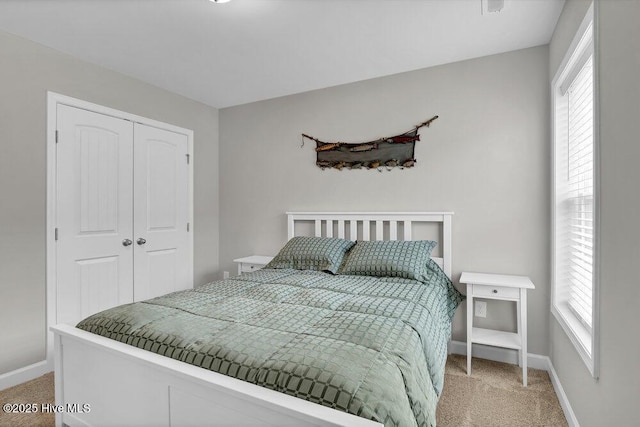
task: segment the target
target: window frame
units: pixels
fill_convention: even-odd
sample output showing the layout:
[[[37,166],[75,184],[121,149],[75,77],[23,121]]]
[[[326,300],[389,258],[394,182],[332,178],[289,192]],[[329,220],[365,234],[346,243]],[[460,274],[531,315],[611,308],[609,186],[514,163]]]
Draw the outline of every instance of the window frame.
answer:
[[[600,249],[599,222],[600,216],[599,199],[600,187],[599,110],[597,16],[594,12],[594,4],[592,3],[583,20],[551,84],[551,237],[551,312],[567,335],[594,379],[599,377],[599,300],[600,282],[599,277]],[[577,74],[577,68],[583,67],[585,54],[588,49],[592,49],[593,63],[593,236],[592,311],[592,326],[590,331],[570,307],[557,298],[559,288],[567,288],[556,283],[557,264],[556,259],[556,222],[558,198],[556,191],[556,154],[557,144],[564,143],[558,140],[564,125],[556,119],[560,109],[567,104],[564,90],[568,85],[567,80],[572,80]]]

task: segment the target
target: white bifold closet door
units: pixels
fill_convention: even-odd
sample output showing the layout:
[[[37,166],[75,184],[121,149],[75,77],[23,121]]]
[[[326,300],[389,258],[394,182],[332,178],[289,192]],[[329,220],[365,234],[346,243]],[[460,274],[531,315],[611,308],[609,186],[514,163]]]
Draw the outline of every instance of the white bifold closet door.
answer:
[[[56,212],[57,232],[56,250],[57,322],[75,324],[84,317],[117,305],[150,298],[189,287],[190,253],[187,230],[189,213],[187,160],[188,144],[186,135],[180,134],[77,108],[59,105],[57,113],[58,142],[56,146],[57,166]]]

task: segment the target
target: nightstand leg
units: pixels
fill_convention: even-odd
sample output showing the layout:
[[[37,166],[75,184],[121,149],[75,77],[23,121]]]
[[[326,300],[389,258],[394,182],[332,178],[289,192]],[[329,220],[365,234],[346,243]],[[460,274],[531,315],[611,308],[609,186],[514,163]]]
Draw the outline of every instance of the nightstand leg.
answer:
[[[517,332],[520,337],[521,341],[523,340],[522,329],[521,307],[521,299],[520,299],[516,302],[517,310]],[[522,347],[518,352],[518,366],[521,367],[523,366],[523,354]]]
[[[526,388],[528,383],[527,378],[527,361],[528,363],[527,343],[527,290],[521,287],[521,299],[520,297],[521,305],[521,311],[522,333],[521,332],[522,340],[522,347],[521,351],[522,355],[523,381],[524,388],[525,386]]]
[[[470,285],[467,285],[467,373],[469,377],[471,374],[472,344],[473,305],[473,299]]]

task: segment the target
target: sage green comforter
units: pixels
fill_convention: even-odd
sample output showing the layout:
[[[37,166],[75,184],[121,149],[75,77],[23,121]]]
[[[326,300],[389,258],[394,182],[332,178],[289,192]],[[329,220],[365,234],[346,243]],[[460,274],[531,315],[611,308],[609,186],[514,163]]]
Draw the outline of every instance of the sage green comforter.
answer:
[[[436,403],[441,392],[452,316],[462,297],[441,270],[435,269],[426,283],[406,279],[340,275],[311,271],[264,269],[232,279],[212,282],[192,290],[178,292],[146,301],[117,307],[91,316],[78,324],[81,329],[198,366],[343,411],[381,422],[388,426],[435,426]]]

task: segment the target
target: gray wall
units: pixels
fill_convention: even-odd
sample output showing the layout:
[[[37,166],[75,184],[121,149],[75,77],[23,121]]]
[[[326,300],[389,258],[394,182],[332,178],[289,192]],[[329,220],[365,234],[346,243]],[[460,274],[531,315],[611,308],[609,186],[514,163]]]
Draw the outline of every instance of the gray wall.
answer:
[[[640,258],[640,228],[637,223],[640,216],[639,168],[640,150],[640,121],[637,116],[640,109],[640,25],[640,0],[596,1],[599,37],[600,131],[601,178],[600,199],[601,216],[600,229],[601,240],[600,285],[600,347],[601,355],[599,380],[593,379],[563,330],[552,315],[550,323],[550,357],[581,426],[637,426],[640,419],[640,365],[638,361],[640,342],[637,338],[639,321],[640,287],[638,283],[637,265]],[[550,76],[552,79],[590,3],[579,0],[568,0],[558,23],[551,45]]]
[[[529,295],[530,352],[548,355],[549,269],[549,145],[548,48],[543,46],[250,104],[220,110],[220,208],[220,266],[234,272],[233,258],[254,254],[275,254],[286,240],[285,211],[375,210],[380,211],[450,210],[455,212],[453,236],[454,281],[463,270],[529,275],[538,288]],[[355,141],[372,139],[404,131],[436,114],[440,116],[429,129],[423,129],[416,149],[417,167],[410,169],[380,172],[365,170],[322,170],[316,167],[314,145],[308,142],[300,149],[302,132],[327,140]],[[513,305],[498,302],[489,305],[489,314],[485,324],[511,328],[515,318]],[[454,324],[454,339],[465,341],[464,304],[458,311]]]
[[[0,31],[0,310],[0,374],[44,360],[45,356],[46,291],[45,278],[46,136],[46,91],[52,91],[194,130],[195,176],[195,212],[194,237],[195,255],[194,276],[197,284],[215,277],[218,266],[218,113],[215,109],[108,70],[80,61],[56,51]]]

